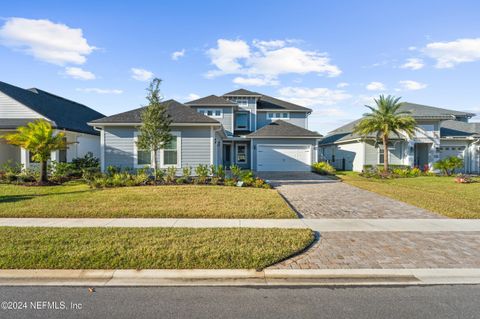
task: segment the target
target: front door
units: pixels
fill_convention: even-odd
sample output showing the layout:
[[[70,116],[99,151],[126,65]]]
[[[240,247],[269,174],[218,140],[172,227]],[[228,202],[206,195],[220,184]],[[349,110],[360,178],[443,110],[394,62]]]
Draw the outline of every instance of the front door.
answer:
[[[229,168],[231,165],[231,145],[229,144],[224,144],[223,149],[223,156],[224,162],[223,164],[225,168]]]
[[[415,166],[423,170],[425,166],[428,166],[429,162],[429,154],[430,144],[428,143],[416,143],[415,145],[414,154],[415,162]]]

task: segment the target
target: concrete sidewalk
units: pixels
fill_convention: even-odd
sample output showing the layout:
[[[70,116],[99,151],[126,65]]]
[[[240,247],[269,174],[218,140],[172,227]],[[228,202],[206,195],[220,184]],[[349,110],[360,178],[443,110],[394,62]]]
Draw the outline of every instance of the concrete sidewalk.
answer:
[[[146,227],[226,228],[238,227],[243,228],[309,228],[315,231],[324,232],[374,232],[397,231],[436,232],[450,232],[454,231],[467,232],[480,231],[480,220],[466,219],[182,219],[168,218],[164,219],[156,218],[117,218],[111,219],[77,218],[0,218],[0,226],[31,227]]]
[[[267,269],[260,271],[249,269],[230,269],[156,270],[71,270],[67,269],[57,270],[41,269],[37,270],[0,270],[0,286],[87,286],[91,287],[100,286],[245,286],[316,285],[342,286],[353,285],[422,285],[445,284],[480,284],[480,269],[334,269],[312,270],[295,270]]]

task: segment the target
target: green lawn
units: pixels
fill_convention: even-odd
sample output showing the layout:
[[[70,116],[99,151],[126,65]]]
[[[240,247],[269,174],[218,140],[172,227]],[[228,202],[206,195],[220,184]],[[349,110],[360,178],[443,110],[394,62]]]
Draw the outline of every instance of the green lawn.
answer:
[[[34,228],[0,227],[0,238],[9,239],[0,241],[0,269],[232,269],[236,268],[261,269],[280,261],[302,250],[312,243],[314,236],[312,230],[302,229],[251,229],[229,228],[214,229],[174,228]]]
[[[105,218],[133,217],[182,218],[296,218],[295,214],[280,196],[276,190],[217,186],[198,186],[194,185],[176,186],[153,186],[100,189],[91,189],[85,184],[77,182],[58,186],[24,186],[0,184],[0,217],[82,217]]]
[[[351,185],[387,196],[453,218],[480,218],[480,182],[468,184],[459,184],[454,182],[454,177],[426,177],[406,178],[388,179],[384,180],[371,178],[364,178],[353,172],[341,172],[337,174],[342,180]]]

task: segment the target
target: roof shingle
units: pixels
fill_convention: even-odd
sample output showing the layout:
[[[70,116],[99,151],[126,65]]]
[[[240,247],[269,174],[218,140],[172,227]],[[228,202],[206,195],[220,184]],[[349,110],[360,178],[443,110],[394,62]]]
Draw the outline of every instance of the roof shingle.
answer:
[[[247,135],[248,138],[254,138],[277,137],[300,137],[319,138],[323,136],[315,132],[311,131],[293,124],[286,122],[282,120],[277,120],[264,126],[251,134]]]
[[[83,133],[98,135],[99,133],[91,127],[87,125],[87,122],[106,116],[84,105],[64,98],[39,89],[32,89],[26,90],[0,81],[0,91],[15,100],[52,121],[55,128],[68,130]]]
[[[211,95],[185,103],[186,105],[195,106],[229,106],[233,107],[237,106],[237,104],[222,97],[221,97],[214,95]]]
[[[161,103],[166,105],[168,114],[172,120],[172,123],[210,123],[215,124],[219,122],[194,110],[188,106],[185,105],[174,100],[168,100]],[[146,107],[142,107],[136,109],[121,113],[106,117],[90,122],[92,124],[119,124],[126,123],[139,124],[142,122],[141,117],[142,112]]]

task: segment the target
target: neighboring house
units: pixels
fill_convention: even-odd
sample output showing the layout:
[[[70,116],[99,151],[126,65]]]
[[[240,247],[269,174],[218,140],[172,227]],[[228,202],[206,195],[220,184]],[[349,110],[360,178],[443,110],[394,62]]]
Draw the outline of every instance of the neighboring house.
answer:
[[[456,156],[464,159],[464,166],[463,171],[467,173],[480,173],[480,123],[469,123],[469,119],[476,114],[410,103],[404,103],[401,107],[401,111],[409,111],[418,123],[415,137],[411,140],[405,137],[390,136],[389,149],[389,163],[431,169],[434,162],[447,157]],[[361,171],[365,165],[376,165],[383,164],[383,145],[375,139],[375,135],[369,136],[364,139],[357,134],[353,133],[355,125],[362,119],[358,119],[331,132],[319,142],[319,156],[321,160],[325,160],[334,165],[337,169]]]
[[[69,144],[67,149],[58,151],[52,153],[51,159],[60,162],[68,162],[77,157],[81,157],[90,151],[96,158],[100,156],[99,132],[88,126],[88,122],[105,116],[86,106],[35,88],[29,89],[23,89],[0,81],[0,136],[14,131],[18,127],[39,119],[49,120],[56,132],[64,132],[66,140]],[[10,145],[0,138],[0,166],[9,160],[14,162],[23,164],[24,168],[29,168],[32,164],[29,152],[16,146]]]
[[[309,171],[312,163],[317,160],[317,144],[322,135],[308,130],[308,117],[312,110],[307,108],[258,93],[241,89],[219,96],[212,95],[183,104],[173,100],[163,102],[167,107],[167,111],[172,120],[171,129],[173,141],[159,153],[160,168],[175,166],[179,170],[184,167],[194,168],[200,164],[207,165],[223,165],[227,168],[234,164],[246,169],[258,171]],[[93,121],[88,124],[101,131],[101,157],[102,169],[111,166],[140,168],[150,165],[150,152],[138,149],[136,144],[143,108],[133,110]]]

